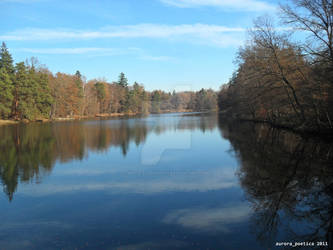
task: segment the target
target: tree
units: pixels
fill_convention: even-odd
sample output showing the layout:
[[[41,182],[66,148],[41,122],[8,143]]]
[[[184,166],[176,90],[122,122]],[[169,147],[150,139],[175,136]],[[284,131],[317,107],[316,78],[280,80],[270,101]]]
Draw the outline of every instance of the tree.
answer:
[[[295,28],[295,31],[305,31],[309,35],[307,41],[302,44],[302,49],[309,55],[308,57],[315,69],[313,77],[321,89],[320,100],[327,99],[325,103],[320,105],[320,113],[325,113],[324,116],[332,129],[333,127],[333,109],[331,108],[333,105],[333,2],[328,0],[293,0],[294,6],[286,5],[281,5],[282,14],[282,18],[285,23],[291,25]]]
[[[102,107],[102,103],[104,99],[106,94],[105,89],[105,87],[103,83],[98,82],[94,84],[96,91],[98,100],[100,104],[100,113],[102,113],[103,112]]]
[[[175,91],[175,89],[172,93],[172,95],[170,101],[171,104],[173,109],[176,110],[178,109],[181,103],[181,99],[180,95],[178,95]]]
[[[281,5],[282,14],[282,18],[285,23],[292,26],[297,30],[307,31],[310,35],[307,42],[302,47],[310,54],[315,61],[319,60],[329,64],[332,69],[333,67],[333,2],[328,0],[293,0],[294,8],[289,5]]]
[[[5,43],[3,41],[0,51],[0,118],[5,118],[5,119],[9,118],[11,112],[11,108],[13,97],[12,90],[13,92],[13,85],[12,81],[14,76],[14,71],[13,60],[11,54],[9,53]]]
[[[44,73],[36,71],[34,65],[29,68],[22,62],[16,64],[16,71],[14,83],[14,99],[13,116],[17,119],[23,119],[34,120],[40,118],[49,117],[50,113],[51,104],[53,100],[50,94],[50,90],[48,86],[48,82],[47,77]]]
[[[77,86],[78,90],[78,97],[81,98],[83,97],[83,85],[82,76],[80,72],[80,71],[77,70],[75,74],[75,82]]]
[[[13,112],[13,116],[15,119],[19,119],[28,118],[24,116],[27,114],[30,108],[27,102],[31,99],[31,92],[32,88],[29,88],[29,82],[27,69],[24,63],[25,62],[21,62],[16,64],[15,70],[14,89],[14,97]]]
[[[119,86],[126,88],[128,87],[128,82],[127,78],[126,78],[124,73],[122,71],[119,76],[119,79],[117,83]]]
[[[5,118],[5,119],[9,118],[11,112],[11,108],[13,99],[12,90],[13,92],[13,87],[12,82],[9,75],[5,69],[6,68],[0,68],[0,118]]]
[[[32,80],[36,82],[36,88],[34,94],[33,100],[35,104],[36,111],[36,115],[45,118],[49,118],[51,114],[51,107],[54,101],[53,96],[52,98],[51,91],[49,85],[48,79],[48,75],[40,71],[36,71],[34,68],[30,68],[30,73]]]
[[[136,82],[135,81],[131,89],[128,93],[128,104],[127,102],[128,107],[128,111],[135,113],[141,113],[143,109],[144,95],[144,90],[143,86],[142,86]]]
[[[83,112],[83,95],[79,94],[82,92],[82,87],[76,75],[70,75],[58,72],[55,76],[49,76],[49,83],[52,95],[55,101],[52,107],[52,115],[56,117],[61,117],[80,116]]]
[[[209,89],[207,90],[202,88],[200,91],[196,92],[194,98],[191,103],[192,107],[190,108],[196,111],[215,110],[216,108],[217,102],[217,98],[216,94],[213,90]]]
[[[82,115],[83,111],[83,105],[84,99],[83,101],[84,94],[84,90],[83,85],[82,76],[79,70],[77,70],[75,74],[75,83],[77,87],[78,90],[77,95],[79,96],[77,96],[79,100],[77,104],[78,105],[77,109],[79,110],[79,114]]]
[[[117,85],[121,88],[118,90],[119,94],[119,101],[120,107],[119,112],[128,112],[129,108],[129,102],[128,100],[129,96],[128,85],[128,81],[123,72],[121,72],[119,76],[119,81],[118,79]]]
[[[15,70],[13,65],[13,61],[12,57],[7,48],[5,43],[3,41],[2,44],[0,51],[0,68],[4,68],[11,78],[13,75]]]
[[[151,112],[156,113],[160,113],[161,109],[160,110],[161,100],[161,91],[156,91],[158,90],[154,91],[153,92],[151,96]]]
[[[298,53],[298,48],[290,43],[284,35],[278,34],[270,19],[266,18],[259,18],[254,22],[255,26],[251,33],[254,44],[257,48],[262,50],[266,54],[262,55],[270,58],[268,62],[265,62],[271,67],[266,71],[277,83],[281,83],[281,85],[285,91],[289,103],[301,123],[304,123],[306,119],[305,115],[304,106],[301,100],[299,91],[297,91],[297,83],[303,79],[304,73],[302,69],[304,65],[300,65],[304,62],[301,53]]]

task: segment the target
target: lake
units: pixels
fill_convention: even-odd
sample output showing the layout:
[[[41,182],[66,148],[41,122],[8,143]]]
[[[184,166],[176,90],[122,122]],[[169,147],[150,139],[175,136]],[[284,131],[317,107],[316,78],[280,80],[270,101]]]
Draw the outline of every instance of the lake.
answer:
[[[316,244],[305,249],[326,248],[325,244],[331,244],[333,231],[333,143],[313,138],[300,136],[287,131],[274,129],[262,124],[228,122],[215,114],[178,113],[116,119],[23,124],[0,127],[0,178],[3,191],[0,197],[0,249],[286,249],[275,244],[284,242]]]

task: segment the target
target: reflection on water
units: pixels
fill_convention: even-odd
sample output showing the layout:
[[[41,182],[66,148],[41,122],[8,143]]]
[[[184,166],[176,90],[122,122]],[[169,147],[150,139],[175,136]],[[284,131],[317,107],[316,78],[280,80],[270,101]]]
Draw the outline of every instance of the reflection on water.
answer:
[[[328,242],[332,247],[333,232],[333,144],[313,138],[305,138],[286,131],[276,129],[260,124],[247,123],[231,124],[220,122],[220,128],[223,137],[231,142],[235,153],[240,162],[239,176],[242,188],[243,188],[255,214],[253,216],[253,227],[258,240],[266,242],[268,246],[275,238],[279,237],[279,232],[284,231],[281,241],[290,242]]]
[[[323,241],[331,243],[333,230],[333,144],[312,138],[305,138],[286,131],[274,129],[259,124],[245,123],[233,123],[217,118],[215,114],[166,114],[123,119],[19,125],[0,127],[0,176],[6,199],[0,196],[0,248],[9,249],[187,249],[273,249],[277,241]]]
[[[170,115],[166,120],[158,116],[152,116],[148,118],[142,118],[113,120],[77,122],[50,123],[9,126],[0,127],[0,176],[4,187],[4,191],[11,201],[19,181],[28,182],[33,180],[40,181],[43,175],[50,173],[56,161],[67,162],[76,159],[83,160],[91,151],[104,151],[111,147],[117,147],[121,148],[122,154],[126,156],[131,141],[137,145],[144,143],[148,133],[161,134],[168,130],[190,130],[199,129],[203,131],[208,130],[212,130],[216,125],[216,120],[204,118],[203,116],[191,115],[187,115],[185,120],[180,116],[174,116]]]

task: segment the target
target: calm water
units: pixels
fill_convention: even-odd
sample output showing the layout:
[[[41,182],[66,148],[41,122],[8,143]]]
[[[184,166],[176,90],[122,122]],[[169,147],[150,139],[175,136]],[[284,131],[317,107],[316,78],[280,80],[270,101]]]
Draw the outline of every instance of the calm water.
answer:
[[[21,125],[0,127],[0,178],[3,192],[0,196],[0,249],[247,249],[284,249],[275,246],[276,242],[288,241],[331,242],[333,230],[333,145],[314,139],[300,137],[287,132],[249,123],[231,124],[213,115],[193,114],[164,114],[138,118]]]

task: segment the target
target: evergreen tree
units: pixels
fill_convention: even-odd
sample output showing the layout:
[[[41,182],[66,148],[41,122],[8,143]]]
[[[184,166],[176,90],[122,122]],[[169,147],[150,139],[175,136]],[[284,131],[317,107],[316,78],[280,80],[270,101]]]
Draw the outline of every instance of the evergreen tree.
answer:
[[[160,113],[161,109],[160,111],[161,99],[161,92],[159,91],[154,91],[152,94],[151,99],[152,105],[151,103],[152,112],[155,113]]]
[[[127,101],[125,104],[125,109],[126,111],[130,111],[136,113],[140,111],[142,102],[143,94],[142,96],[143,87],[141,87],[136,81],[133,85],[132,89],[127,93]]]
[[[117,84],[125,88],[129,87],[128,86],[128,82],[127,78],[126,78],[124,73],[122,71],[119,76],[119,80],[118,80]]]
[[[13,64],[13,60],[11,54],[9,53],[5,43],[3,42],[2,41],[2,45],[0,49],[0,68],[4,68],[11,78],[13,75],[15,70]]]
[[[51,105],[53,101],[48,84],[48,80],[47,75],[41,72],[36,71],[34,65],[29,68],[22,62],[16,65],[16,71],[14,83],[14,91],[15,95],[14,100],[14,114],[13,114],[16,119],[23,119],[34,120],[40,118],[49,117],[50,113]]]
[[[82,78],[82,76],[79,70],[77,70],[75,74],[76,77],[81,80]]]
[[[10,115],[13,98],[12,92],[13,88],[12,82],[9,75],[6,71],[5,68],[0,68],[0,119],[2,118],[7,119]]]
[[[100,106],[100,113],[103,112],[102,107],[102,103],[105,98],[106,94],[105,87],[103,83],[96,82],[94,86],[96,91],[98,102],[99,100]]]
[[[84,99],[83,101],[84,96],[84,92],[83,85],[82,76],[79,70],[77,70],[75,74],[75,83],[77,87],[78,91],[77,94],[78,100],[76,109],[78,110],[80,115],[82,115],[83,111],[83,107]]]
[[[34,100],[37,110],[36,109],[36,114],[41,117],[44,117],[48,118],[50,117],[51,107],[53,102],[54,102],[48,82],[48,77],[45,73],[39,72],[31,72],[34,79],[37,85],[37,88],[35,93],[34,94]]]
[[[16,71],[14,83],[15,90],[14,107],[14,117],[17,119],[33,119],[35,115],[33,111],[33,93],[36,92],[37,87],[35,82],[30,76],[27,68],[24,63],[25,62],[21,62],[16,64]]]
[[[75,82],[79,90],[78,96],[81,98],[83,97],[83,87],[82,76],[80,72],[80,71],[77,70],[75,74]]]
[[[120,112],[128,112],[129,110],[129,102],[130,94],[128,88],[128,81],[123,72],[121,72],[119,76],[119,81],[118,79],[117,85],[121,87],[120,93],[121,92],[119,103],[120,105]]]

